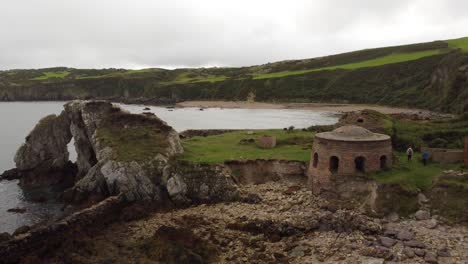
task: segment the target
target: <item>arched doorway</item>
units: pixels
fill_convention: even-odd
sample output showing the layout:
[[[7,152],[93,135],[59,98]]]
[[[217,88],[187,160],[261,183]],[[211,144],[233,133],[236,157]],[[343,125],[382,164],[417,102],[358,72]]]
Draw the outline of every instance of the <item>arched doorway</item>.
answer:
[[[365,172],[365,158],[361,156],[355,158],[355,170],[359,172]]]
[[[335,156],[331,156],[330,159],[329,164],[329,168],[330,172],[334,173],[338,172],[339,166],[339,158]]]
[[[317,168],[318,164],[318,153],[315,153],[313,157],[313,167],[316,168]]]
[[[387,167],[387,156],[383,155],[380,158],[380,169],[386,169]]]

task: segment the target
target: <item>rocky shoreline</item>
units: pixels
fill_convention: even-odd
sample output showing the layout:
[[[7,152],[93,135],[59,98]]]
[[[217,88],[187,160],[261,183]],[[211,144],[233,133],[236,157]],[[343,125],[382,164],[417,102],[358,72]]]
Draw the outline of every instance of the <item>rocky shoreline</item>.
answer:
[[[468,237],[466,209],[468,205],[464,195],[468,192],[462,183],[466,180],[466,174],[448,170],[427,193],[407,191],[396,185],[379,184],[365,177],[349,177],[333,179],[333,188],[320,195],[311,194],[305,173],[307,165],[303,162],[274,160],[249,160],[229,161],[222,164],[195,164],[178,160],[177,156],[184,152],[177,132],[153,114],[131,114],[105,101],[74,101],[66,104],[62,113],[43,118],[28,136],[15,157],[17,167],[4,173],[0,178],[9,180],[18,178],[22,187],[58,185],[65,186],[59,198],[82,209],[50,225],[25,228],[13,236],[0,234],[0,253],[5,263],[135,263],[156,262],[171,263],[372,263],[462,263],[468,261]],[[76,165],[68,160],[67,145],[73,137],[78,156]],[[222,133],[226,131],[187,131],[185,137]]]

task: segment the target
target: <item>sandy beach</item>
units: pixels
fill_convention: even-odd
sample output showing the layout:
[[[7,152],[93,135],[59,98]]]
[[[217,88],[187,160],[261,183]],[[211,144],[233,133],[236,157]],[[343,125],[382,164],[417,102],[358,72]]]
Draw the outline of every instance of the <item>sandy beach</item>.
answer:
[[[427,110],[393,107],[375,105],[357,104],[338,104],[316,103],[272,103],[256,102],[234,101],[185,101],[177,104],[178,107],[190,107],[213,108],[235,108],[258,109],[307,109],[320,111],[343,112],[359,111],[365,109],[375,110],[387,114],[399,114],[403,113],[408,114],[428,114],[432,111]]]

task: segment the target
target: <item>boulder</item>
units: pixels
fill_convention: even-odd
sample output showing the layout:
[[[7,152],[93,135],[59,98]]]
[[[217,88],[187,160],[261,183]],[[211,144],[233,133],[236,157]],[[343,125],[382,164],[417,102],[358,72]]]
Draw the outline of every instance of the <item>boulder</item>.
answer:
[[[382,245],[388,248],[390,248],[394,245],[396,244],[396,240],[393,239],[388,237],[380,237],[380,241]]]
[[[400,240],[405,241],[412,240],[414,236],[414,235],[411,231],[403,229],[398,232],[397,237]]]
[[[418,220],[427,220],[431,218],[430,213],[428,211],[422,210],[418,210],[415,214],[415,218]]]

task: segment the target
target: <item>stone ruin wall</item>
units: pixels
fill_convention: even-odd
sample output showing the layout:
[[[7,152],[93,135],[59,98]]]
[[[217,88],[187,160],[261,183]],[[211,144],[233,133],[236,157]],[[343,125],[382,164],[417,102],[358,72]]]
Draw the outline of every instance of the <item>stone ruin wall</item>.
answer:
[[[258,138],[258,144],[260,148],[271,149],[269,148],[274,148],[276,145],[276,137],[274,136],[262,136]]]
[[[429,159],[433,161],[434,162],[446,164],[464,162],[465,152],[463,149],[454,149],[434,148],[422,147],[420,152],[425,152],[426,150],[429,154]]]

